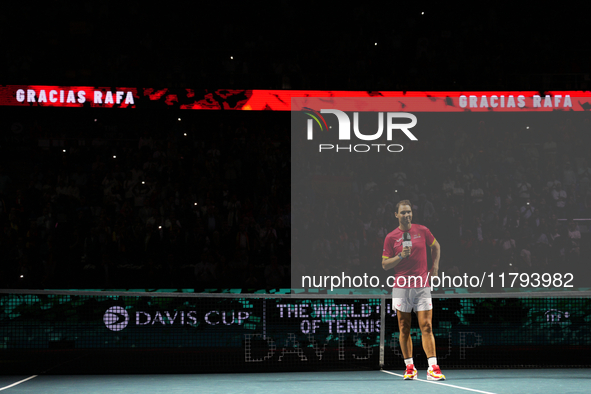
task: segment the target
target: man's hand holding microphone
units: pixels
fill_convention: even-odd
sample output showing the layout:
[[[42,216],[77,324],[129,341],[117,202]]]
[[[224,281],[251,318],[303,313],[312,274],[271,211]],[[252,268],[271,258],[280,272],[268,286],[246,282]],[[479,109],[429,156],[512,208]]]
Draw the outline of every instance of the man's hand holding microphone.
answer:
[[[403,249],[401,253],[401,257],[403,258],[407,258],[411,254],[412,244],[411,236],[409,232],[404,232],[403,235]]]

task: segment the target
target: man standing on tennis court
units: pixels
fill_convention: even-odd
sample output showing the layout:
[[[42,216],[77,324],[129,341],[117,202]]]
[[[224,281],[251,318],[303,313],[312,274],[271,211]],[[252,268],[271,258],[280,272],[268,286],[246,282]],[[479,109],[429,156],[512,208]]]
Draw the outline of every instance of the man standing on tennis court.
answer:
[[[432,330],[432,302],[430,288],[430,276],[437,276],[439,267],[440,251],[440,245],[427,227],[412,223],[412,206],[409,200],[402,200],[396,206],[395,215],[399,221],[399,227],[387,235],[385,239],[382,257],[382,267],[386,270],[394,269],[393,304],[397,311],[400,334],[400,344],[406,366],[404,380],[417,380],[417,373],[412,356],[414,351],[410,334],[412,310],[416,312],[421,331],[423,348],[428,358],[429,368],[427,372],[427,380],[446,380],[437,363],[436,354],[435,340]],[[428,271],[426,246],[431,248],[433,267]]]

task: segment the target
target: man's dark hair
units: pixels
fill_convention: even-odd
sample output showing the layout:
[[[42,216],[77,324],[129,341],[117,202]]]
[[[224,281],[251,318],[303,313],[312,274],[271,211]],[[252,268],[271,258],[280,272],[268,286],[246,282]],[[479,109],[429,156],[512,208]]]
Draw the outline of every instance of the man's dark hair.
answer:
[[[400,212],[399,211],[399,206],[403,205],[407,205],[411,207],[412,210],[412,205],[410,201],[408,200],[402,200],[396,204],[396,213]]]

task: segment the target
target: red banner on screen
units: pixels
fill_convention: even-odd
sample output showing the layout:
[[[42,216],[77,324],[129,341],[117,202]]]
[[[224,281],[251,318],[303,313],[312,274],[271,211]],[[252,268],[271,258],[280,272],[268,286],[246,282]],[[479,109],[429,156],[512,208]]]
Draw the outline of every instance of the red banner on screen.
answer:
[[[421,112],[448,112],[471,111],[481,112],[532,111],[591,111],[591,91],[552,91],[543,93],[531,91],[527,92],[512,91],[494,92],[412,92],[390,91],[321,91],[299,90],[235,90],[221,89],[217,90],[161,88],[90,87],[70,86],[22,85],[2,85],[0,89],[0,106],[57,107],[126,108],[168,108],[202,110],[262,110],[283,111],[300,110],[305,107],[315,108],[321,105],[330,105],[332,98],[346,99],[349,104],[346,110],[363,111],[363,100],[354,100],[358,98],[379,97],[392,98],[388,111],[399,110]],[[410,97],[414,100],[404,101]]]

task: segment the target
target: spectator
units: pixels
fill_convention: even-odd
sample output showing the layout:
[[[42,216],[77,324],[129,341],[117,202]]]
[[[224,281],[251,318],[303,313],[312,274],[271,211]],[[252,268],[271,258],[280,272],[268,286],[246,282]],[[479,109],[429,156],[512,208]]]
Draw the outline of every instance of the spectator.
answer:
[[[567,233],[569,241],[569,245],[567,249],[567,256],[570,263],[577,264],[579,260],[580,253],[580,249],[581,235],[579,228],[575,221],[571,219],[568,223]]]
[[[514,260],[516,249],[516,244],[515,240],[511,238],[511,233],[507,230],[504,234],[504,237],[501,239],[499,244],[501,248],[502,253],[502,257],[504,261],[507,265],[514,266]]]
[[[528,243],[525,243],[520,253],[520,258],[518,268],[520,272],[532,272],[532,260],[531,245],[528,241]]]
[[[540,259],[540,262],[543,267],[547,267],[549,262],[550,250],[550,245],[549,232],[546,224],[544,223],[539,226],[539,229],[535,247],[538,253],[537,253]]]
[[[550,253],[552,265],[556,268],[563,266],[565,259],[565,251],[563,238],[558,231],[558,229],[555,225],[550,233],[550,245],[551,249]]]
[[[284,282],[285,274],[284,269],[278,263],[276,256],[271,256],[270,260],[270,264],[268,264],[264,271],[265,281],[267,289],[272,288],[279,288],[285,285],[285,280]]]
[[[475,224],[475,228],[473,232],[478,242],[480,242],[484,241],[484,232],[482,224],[481,218],[477,216],[474,218]]]
[[[472,186],[471,193],[471,197],[473,209],[474,214],[480,214],[482,211],[482,206],[484,199],[484,191],[479,185],[478,181],[474,181]]]
[[[455,181],[451,179],[452,178],[448,175],[446,179],[443,183],[443,187],[442,190],[445,196],[449,197],[448,198],[452,196],[454,187],[455,185]]]
[[[452,194],[453,194],[454,199],[454,203],[463,205],[464,201],[465,191],[461,183],[459,175],[456,175],[456,179],[454,183],[454,186]]]
[[[236,249],[238,250],[242,250],[249,251],[250,249],[249,237],[246,226],[245,224],[241,224],[238,232],[236,238]]]
[[[530,219],[535,211],[534,207],[531,203],[529,198],[527,198],[525,202],[521,207],[520,210],[520,214],[522,218],[527,220]]]
[[[552,186],[551,195],[555,203],[555,205],[558,214],[564,214],[564,209],[566,205],[567,195],[566,191],[562,187],[561,182],[555,181]]]
[[[260,234],[261,246],[266,256],[270,255],[275,253],[277,238],[277,233],[270,219],[265,220],[265,227],[260,230]]]
[[[524,177],[522,175],[517,182],[516,189],[518,194],[521,201],[524,202],[528,201],[531,197],[530,194],[532,187],[530,183],[526,181]]]
[[[428,224],[432,222],[433,215],[435,214],[435,210],[434,206],[432,202],[428,200],[426,194],[422,193],[419,196],[419,200],[420,212],[422,212],[422,222],[426,224]]]

